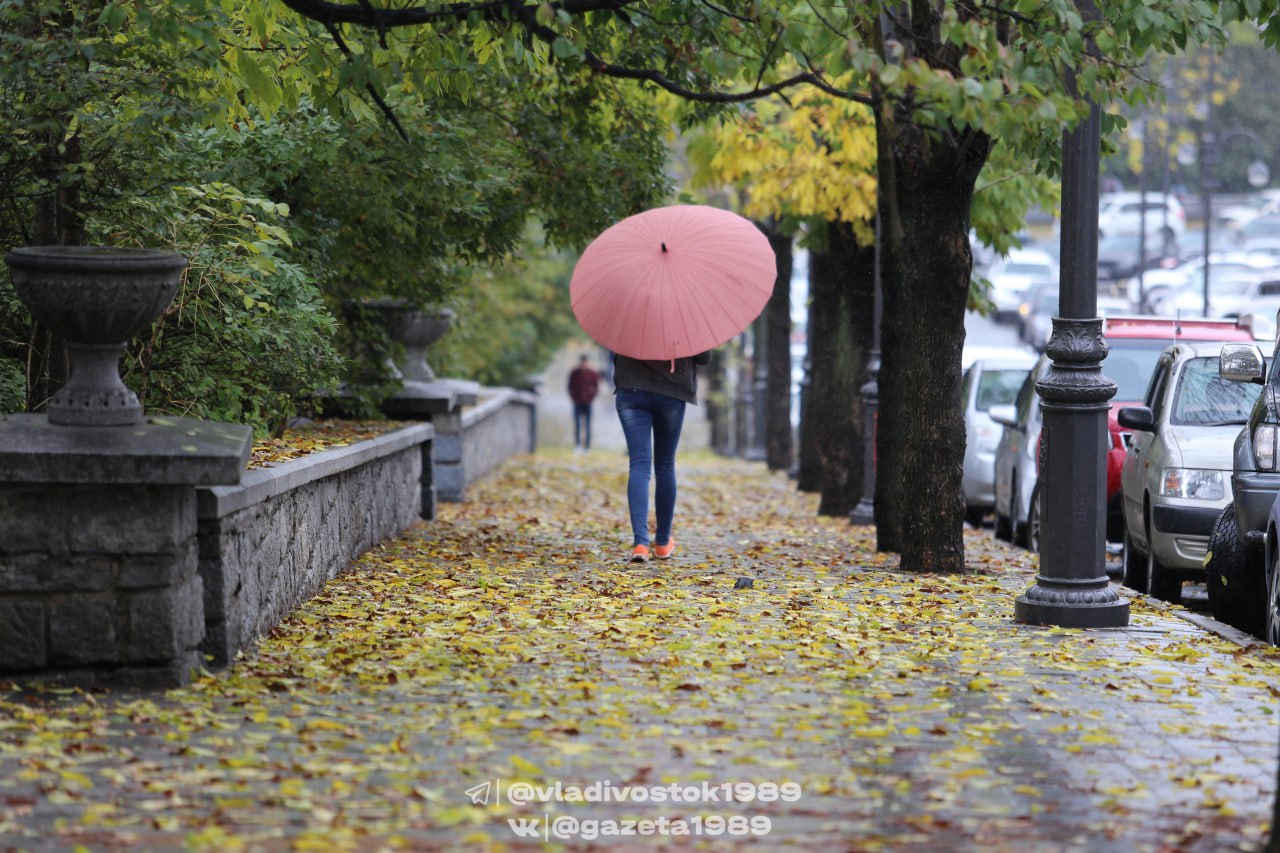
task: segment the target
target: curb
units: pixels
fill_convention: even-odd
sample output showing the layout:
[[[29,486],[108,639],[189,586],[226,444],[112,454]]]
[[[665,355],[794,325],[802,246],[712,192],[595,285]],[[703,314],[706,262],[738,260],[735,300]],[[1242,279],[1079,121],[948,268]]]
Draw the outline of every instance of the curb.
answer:
[[[1179,612],[1172,615],[1244,647],[1255,645],[1266,645],[1260,639],[1210,617],[1202,614],[1187,612]]]

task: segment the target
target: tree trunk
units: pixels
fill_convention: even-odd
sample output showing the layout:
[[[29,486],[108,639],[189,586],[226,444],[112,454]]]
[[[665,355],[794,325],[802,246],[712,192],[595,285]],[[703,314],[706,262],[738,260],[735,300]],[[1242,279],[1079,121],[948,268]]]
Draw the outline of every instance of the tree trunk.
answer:
[[[745,457],[749,454],[750,442],[750,431],[752,412],[752,395],[753,373],[748,345],[749,330],[738,337],[738,348],[736,369],[734,379],[734,408],[733,431],[735,454],[740,457]]]
[[[876,113],[882,235],[883,317],[875,513],[879,549],[899,552],[903,571],[955,572],[964,570],[962,468],[966,437],[959,399],[965,312],[972,262],[968,237],[970,205],[976,180],[991,147],[989,138],[971,132],[927,133],[908,117],[887,107]]]
[[[77,133],[65,139],[60,153],[58,145],[64,135],[61,131],[48,134],[33,170],[42,182],[45,190],[33,203],[32,237],[34,245],[82,245],[85,238],[85,226],[78,183],[65,185],[64,173],[80,160],[80,139]],[[26,366],[27,390],[26,409],[31,412],[41,411],[55,392],[66,382],[70,372],[68,357],[63,341],[37,322],[32,322]]]
[[[727,456],[733,454],[733,446],[731,430],[731,400],[726,382],[727,372],[725,352],[719,348],[712,352],[711,359],[706,371],[707,381],[707,393],[705,405],[710,426],[710,446],[716,453]]]
[[[809,334],[812,379],[809,391],[809,431],[819,468],[820,515],[847,516],[861,499],[863,480],[863,408],[860,392],[869,358],[872,324],[874,248],[858,246],[850,225],[830,222],[827,231],[827,249],[825,256],[811,255],[811,323]]]
[[[821,403],[815,402],[814,352],[822,346],[814,329],[821,329],[824,320],[822,294],[834,274],[834,263],[827,248],[812,248],[809,253],[808,284],[809,301],[806,326],[805,375],[802,380],[800,423],[798,432],[797,489],[803,492],[817,492],[821,490],[821,460],[818,453],[817,420],[815,413],[821,411]]]
[[[790,305],[790,282],[793,268],[792,235],[766,231],[777,258],[777,277],[773,293],[765,309],[765,337],[763,354],[767,368],[765,402],[765,448],[767,467],[771,470],[789,470],[792,462],[791,387],[791,367],[790,346],[791,328]]]

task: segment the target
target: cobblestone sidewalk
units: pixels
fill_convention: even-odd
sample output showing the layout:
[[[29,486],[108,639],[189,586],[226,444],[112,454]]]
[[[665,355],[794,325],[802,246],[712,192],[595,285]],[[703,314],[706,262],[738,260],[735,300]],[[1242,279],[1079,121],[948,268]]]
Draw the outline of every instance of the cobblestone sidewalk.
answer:
[[[573,456],[566,451],[517,460],[473,489],[470,500],[363,558],[232,669],[163,695],[37,693],[0,703],[0,849],[499,850],[779,849],[873,851],[1211,851],[1260,849],[1266,836],[1277,769],[1276,691],[1280,659],[1273,650],[1218,638],[1162,604],[1135,599],[1130,628],[1069,632],[1012,623],[1013,601],[1035,574],[1028,555],[974,533],[968,543],[971,572],[962,576],[902,575],[891,557],[874,554],[871,531],[816,516],[816,501],[758,465],[694,455],[681,458],[676,558],[664,564],[626,565],[625,458],[612,454]]]

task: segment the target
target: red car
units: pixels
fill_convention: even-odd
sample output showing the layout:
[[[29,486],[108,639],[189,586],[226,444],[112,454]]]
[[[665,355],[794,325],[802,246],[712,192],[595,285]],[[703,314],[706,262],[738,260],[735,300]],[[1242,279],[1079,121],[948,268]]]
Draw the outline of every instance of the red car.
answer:
[[[1112,316],[1104,321],[1104,334],[1109,352],[1102,366],[1103,373],[1117,384],[1117,393],[1110,403],[1109,424],[1110,443],[1107,453],[1107,539],[1119,542],[1123,536],[1123,520],[1121,504],[1121,471],[1131,434],[1119,426],[1116,415],[1122,407],[1142,405],[1158,358],[1167,347],[1179,341],[1254,341],[1253,331],[1246,320],[1181,319],[1147,316]]]

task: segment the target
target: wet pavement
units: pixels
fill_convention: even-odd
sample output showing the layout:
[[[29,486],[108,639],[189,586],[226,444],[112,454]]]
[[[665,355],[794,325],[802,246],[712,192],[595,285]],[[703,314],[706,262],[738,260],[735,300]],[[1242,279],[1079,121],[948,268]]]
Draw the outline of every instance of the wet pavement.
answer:
[[[553,449],[509,463],[470,492],[470,499],[363,557],[236,665],[181,690],[150,694],[35,693],[0,704],[0,849],[490,850],[777,849],[873,851],[1209,851],[1262,849],[1270,818],[1279,750],[1275,715],[1280,656],[1257,643],[1208,631],[1204,617],[1132,594],[1132,624],[1117,630],[1061,630],[1013,623],[1013,601],[1033,581],[1035,559],[973,530],[966,533],[969,573],[908,575],[875,549],[872,530],[816,516],[816,500],[761,465],[682,451],[676,558],[664,563],[627,564],[625,457],[613,450],[581,455]]]

